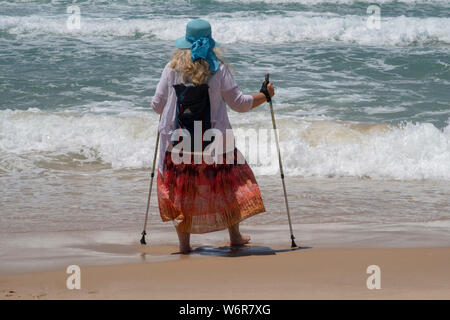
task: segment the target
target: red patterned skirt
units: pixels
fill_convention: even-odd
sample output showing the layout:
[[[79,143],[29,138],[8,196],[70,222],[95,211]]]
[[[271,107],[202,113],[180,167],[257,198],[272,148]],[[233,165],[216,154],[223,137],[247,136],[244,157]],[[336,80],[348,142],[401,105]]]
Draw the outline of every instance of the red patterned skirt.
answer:
[[[158,202],[162,221],[174,221],[179,231],[187,233],[203,233],[221,230],[225,229],[249,217],[266,211],[257,182],[251,169],[246,162],[242,164],[237,164],[237,148],[234,152],[234,164],[225,163],[226,159],[224,155],[223,164],[208,164],[203,161],[201,164],[187,164],[183,163],[177,164],[173,163],[170,150],[165,152],[163,175],[158,169],[157,186]]]

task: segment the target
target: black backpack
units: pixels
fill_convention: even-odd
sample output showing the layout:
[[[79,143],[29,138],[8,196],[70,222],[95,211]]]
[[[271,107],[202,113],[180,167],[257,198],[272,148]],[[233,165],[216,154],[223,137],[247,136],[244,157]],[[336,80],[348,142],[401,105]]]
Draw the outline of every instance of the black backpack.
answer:
[[[210,101],[208,89],[210,87],[206,84],[195,86],[186,86],[183,84],[177,84],[173,86],[177,96],[177,102],[175,120],[175,130],[180,129],[184,129],[188,130],[191,136],[191,151],[202,151],[213,141],[203,141],[203,135],[205,131],[211,128]],[[201,121],[202,125],[202,137],[194,137],[194,121]],[[202,150],[194,150],[194,143],[195,139],[200,139],[202,142]],[[177,140],[172,142],[174,146],[181,142],[183,137],[182,137]]]

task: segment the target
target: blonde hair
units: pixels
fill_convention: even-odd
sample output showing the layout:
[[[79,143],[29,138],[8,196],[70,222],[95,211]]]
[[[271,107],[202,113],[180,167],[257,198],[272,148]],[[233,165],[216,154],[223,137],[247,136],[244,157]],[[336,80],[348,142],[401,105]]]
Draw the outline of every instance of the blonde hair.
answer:
[[[190,49],[176,49],[171,60],[170,64],[170,68],[174,69],[180,73],[180,81],[185,84],[190,83],[195,85],[199,85],[203,84],[207,82],[211,73],[210,70],[209,65],[206,60],[201,58],[194,61],[191,60],[191,54]],[[223,63],[221,57],[223,53],[221,49],[214,47],[213,50],[221,63]]]

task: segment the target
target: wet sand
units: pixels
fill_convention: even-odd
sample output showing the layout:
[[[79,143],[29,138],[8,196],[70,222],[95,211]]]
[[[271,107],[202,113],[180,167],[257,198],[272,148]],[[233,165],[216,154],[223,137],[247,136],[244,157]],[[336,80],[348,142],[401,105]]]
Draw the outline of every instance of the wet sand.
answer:
[[[65,177],[53,182],[52,188],[42,188],[39,181],[25,179],[18,185],[16,180],[3,180],[6,187],[3,194],[2,221],[0,225],[0,299],[100,299],[104,298],[145,299],[239,299],[244,298],[267,299],[345,299],[349,298],[382,299],[450,298],[450,241],[448,212],[449,204],[449,185],[444,181],[382,181],[358,179],[311,179],[291,178],[287,180],[294,232],[299,244],[310,248],[293,251],[285,248],[291,243],[279,178],[261,178],[260,183],[268,212],[244,221],[241,230],[252,237],[252,246],[231,251],[226,244],[228,233],[224,231],[192,236],[192,245],[198,249],[188,257],[174,254],[178,240],[171,223],[161,223],[155,200],[152,207],[147,239],[150,247],[138,245],[145,209],[149,175],[139,170],[109,175],[100,174]],[[82,267],[82,290],[66,290],[66,267],[74,264]],[[381,269],[381,290],[367,290],[368,265],[379,265]],[[28,192],[24,195],[19,189],[26,185]],[[23,196],[34,195],[23,202]],[[50,199],[44,205],[42,199]]]
[[[148,247],[144,253],[150,255],[169,255],[174,258],[166,261],[102,266],[81,266],[81,290],[67,290],[66,285],[67,274],[65,269],[33,273],[0,275],[0,299],[356,299],[450,299],[450,247],[432,248],[356,248],[352,249],[338,248],[324,248],[276,249],[255,244],[239,249],[232,249],[224,244],[214,247],[199,247],[190,255],[177,255],[175,246],[158,246]],[[380,267],[381,275],[381,289],[368,290],[366,282],[369,275],[366,271],[369,265],[376,265]]]

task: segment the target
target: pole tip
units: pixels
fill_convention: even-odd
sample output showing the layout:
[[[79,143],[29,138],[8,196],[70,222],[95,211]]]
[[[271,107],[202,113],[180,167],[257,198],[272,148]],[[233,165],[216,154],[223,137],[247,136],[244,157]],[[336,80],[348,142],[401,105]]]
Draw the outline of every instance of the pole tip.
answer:
[[[142,239],[141,237],[140,242],[142,245],[146,245],[146,242],[145,237],[146,233],[144,230],[142,233]]]
[[[291,235],[291,242],[292,240],[291,244],[291,248],[297,248],[298,247],[295,242],[294,239],[295,239],[294,235]]]

